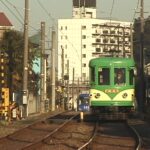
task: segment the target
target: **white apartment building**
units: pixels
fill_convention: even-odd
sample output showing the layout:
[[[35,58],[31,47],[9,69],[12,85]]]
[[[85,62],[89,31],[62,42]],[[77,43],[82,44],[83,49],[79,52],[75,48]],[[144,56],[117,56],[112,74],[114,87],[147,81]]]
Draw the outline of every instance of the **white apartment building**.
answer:
[[[83,82],[89,80],[89,69],[88,65],[91,58],[106,56],[125,57],[131,57],[132,53],[132,33],[131,22],[127,22],[110,20],[96,19],[96,1],[91,0],[80,0],[84,3],[78,3],[79,0],[73,0],[73,19],[59,19],[58,22],[58,79],[62,79],[62,64],[64,64],[64,75],[66,75],[69,67],[69,80],[72,84],[73,74],[73,67],[74,69],[74,79],[77,84],[78,79]],[[64,63],[62,60],[62,51],[64,51]],[[69,60],[69,66],[66,64]],[[87,1],[87,6],[85,2],[85,1]],[[95,3],[90,2],[92,1]]]

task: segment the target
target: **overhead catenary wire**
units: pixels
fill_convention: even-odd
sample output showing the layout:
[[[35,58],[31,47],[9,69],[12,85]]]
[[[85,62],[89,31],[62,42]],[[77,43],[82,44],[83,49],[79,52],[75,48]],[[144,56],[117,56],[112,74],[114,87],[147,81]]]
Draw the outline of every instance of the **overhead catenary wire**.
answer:
[[[45,12],[54,23],[55,19],[55,18],[52,17],[51,13],[49,13],[42,3],[38,0],[37,1],[40,6]]]
[[[1,3],[11,12],[18,21],[18,23],[19,21],[21,25],[23,25],[23,21],[19,18],[18,17],[9,7],[5,4],[3,0],[0,0]]]
[[[18,11],[17,7],[7,0],[4,0],[15,9],[17,13],[20,17],[22,19],[23,18],[22,14]]]
[[[110,23],[112,19],[112,15],[114,7],[115,0],[113,0],[112,3],[111,9],[110,12]]]
[[[48,16],[50,19],[51,20],[52,20],[54,26],[55,24],[56,29],[57,27],[57,23],[55,23],[55,19],[56,20],[51,14],[52,13],[49,13],[42,3],[38,0],[37,1],[40,6]],[[72,47],[76,52],[79,59],[81,60],[81,58],[78,53],[77,50],[70,40],[68,38],[66,39],[68,42],[68,44],[69,42]],[[64,35],[64,34],[59,28],[58,30]]]
[[[137,0],[137,5],[135,9],[134,14],[132,19],[132,23],[134,20],[136,15],[139,5],[140,0]]]
[[[22,16],[20,12],[18,10],[16,6],[11,3],[7,0],[5,2],[2,0],[0,0],[0,1],[8,10],[17,20],[22,26],[24,25],[24,21]],[[6,2],[14,8],[19,16],[19,17],[4,3]],[[39,32],[39,29],[37,29],[34,27],[30,25],[28,26],[33,29],[35,31]]]

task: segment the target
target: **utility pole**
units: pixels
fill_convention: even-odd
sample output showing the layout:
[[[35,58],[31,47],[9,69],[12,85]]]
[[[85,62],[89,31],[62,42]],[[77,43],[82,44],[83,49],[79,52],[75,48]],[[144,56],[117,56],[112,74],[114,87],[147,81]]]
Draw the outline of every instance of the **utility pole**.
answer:
[[[123,46],[122,44],[123,50],[122,55],[125,59],[126,54],[125,56],[125,26],[123,29]]]
[[[50,110],[55,111],[55,58],[56,44],[56,33],[53,28],[52,33],[52,45],[51,58],[51,62],[52,60],[51,64],[51,68],[52,66],[51,71],[52,71],[51,74],[52,80],[51,81],[52,95],[51,102],[52,100],[52,106],[51,104],[52,108],[52,109]]]
[[[29,0],[25,0],[25,10],[24,25],[24,55],[23,59],[24,57],[23,64],[23,98],[22,96],[23,102],[22,102],[23,104],[23,108],[22,113],[23,117],[27,117],[28,115],[28,32],[29,16]]]
[[[82,55],[83,51],[82,50],[82,45],[83,47],[82,43],[83,45],[82,40],[82,25],[81,27],[81,85],[82,83],[82,60],[83,62]]]
[[[69,60],[67,60],[67,74],[68,78],[67,83],[67,104],[69,104]],[[68,107],[68,106],[67,105],[67,107]]]
[[[45,22],[41,22],[41,84],[40,88],[41,86],[40,93],[40,101],[41,107],[40,112],[43,113],[45,112],[45,99],[46,101],[45,96],[45,68],[46,70],[45,65]]]
[[[144,81],[145,83],[144,76],[144,54],[143,56],[144,52],[143,53],[144,45],[144,0],[141,0],[140,5],[140,22],[141,26],[140,33],[140,87],[141,87],[139,103],[140,103],[140,111],[143,111],[144,110],[145,96],[145,86]]]
[[[80,93],[80,89],[79,85],[80,87],[79,82],[79,78],[78,78],[77,91],[77,110],[79,110],[79,104],[78,97]]]
[[[134,25],[130,24],[130,29],[131,41],[130,40],[131,44],[131,48],[130,46],[131,50],[131,58],[133,58],[133,26]]]
[[[62,52],[61,59],[62,63],[61,61],[62,67],[62,89],[63,89],[62,94],[63,100],[62,98],[62,103],[63,107],[62,105],[64,111],[64,104],[65,106],[64,101],[64,50],[63,46],[61,46]]]
[[[74,101],[75,103],[74,98],[74,79],[75,69],[73,67],[73,73],[72,86],[72,108],[74,111]]]

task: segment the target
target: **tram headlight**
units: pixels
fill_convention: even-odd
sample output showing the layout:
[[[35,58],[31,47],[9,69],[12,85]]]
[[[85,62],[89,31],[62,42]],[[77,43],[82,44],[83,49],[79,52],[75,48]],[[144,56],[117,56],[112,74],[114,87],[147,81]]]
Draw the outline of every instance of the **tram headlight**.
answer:
[[[99,98],[101,96],[100,93],[96,93],[95,98]]]
[[[127,98],[128,94],[126,93],[125,92],[122,96],[122,98]]]

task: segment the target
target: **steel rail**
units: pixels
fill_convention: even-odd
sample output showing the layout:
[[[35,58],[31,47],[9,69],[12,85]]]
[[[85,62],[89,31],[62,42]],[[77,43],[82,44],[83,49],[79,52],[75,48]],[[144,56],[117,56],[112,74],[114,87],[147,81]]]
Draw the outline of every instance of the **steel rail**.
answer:
[[[126,122],[128,126],[136,136],[137,140],[138,138],[137,143],[138,141],[136,148],[136,150],[140,150],[142,146],[142,139],[136,129],[127,122]]]
[[[76,117],[80,114],[77,114],[73,116],[69,119],[66,120],[68,121],[66,121],[59,126],[59,127],[55,129],[51,132],[49,133],[51,134],[46,135],[44,138],[37,141],[33,143],[31,143],[22,148],[22,150],[24,150],[33,146],[41,142],[46,144],[46,141],[45,140],[51,136],[63,127]]]
[[[87,142],[76,150],[81,150],[85,148],[89,145],[90,145],[90,144],[93,140],[97,132],[97,128],[98,128],[99,121],[97,121],[95,125],[94,131],[92,136],[91,137],[88,142]]]

